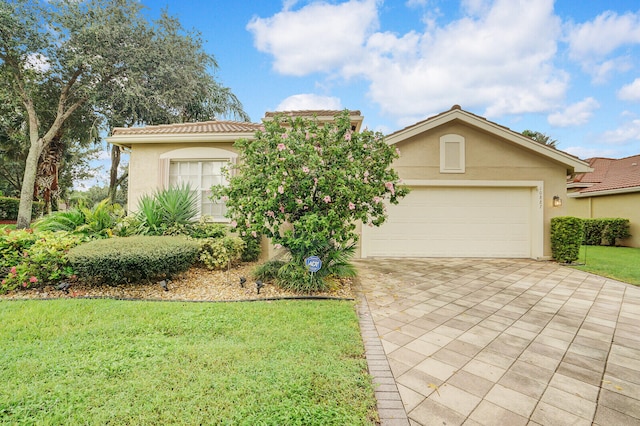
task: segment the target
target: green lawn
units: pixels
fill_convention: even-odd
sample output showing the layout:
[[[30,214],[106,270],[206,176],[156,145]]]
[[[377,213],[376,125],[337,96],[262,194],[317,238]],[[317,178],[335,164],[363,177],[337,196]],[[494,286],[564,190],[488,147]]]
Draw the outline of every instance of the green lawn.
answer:
[[[196,424],[251,425],[358,425],[373,424],[375,401],[371,379],[367,372],[364,352],[353,302],[337,301],[294,301],[227,303],[138,302],[109,300],[53,300],[49,301],[0,301],[0,424],[133,424],[137,425]]]
[[[640,285],[640,248],[615,247],[601,246],[582,246],[580,252],[580,256],[577,263],[587,263],[583,266],[575,266],[575,268],[636,285]]]

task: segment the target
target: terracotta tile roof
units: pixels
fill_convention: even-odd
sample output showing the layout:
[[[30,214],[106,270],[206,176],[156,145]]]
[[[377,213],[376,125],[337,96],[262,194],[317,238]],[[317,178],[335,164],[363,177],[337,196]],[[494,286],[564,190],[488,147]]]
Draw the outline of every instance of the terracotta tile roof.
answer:
[[[320,117],[335,116],[341,113],[343,110],[295,110],[291,111],[283,111],[265,112],[265,118],[271,118],[277,115],[283,115],[299,117],[311,117],[316,116]],[[349,110],[350,116],[360,116],[361,112],[358,110]]]
[[[229,121],[208,121],[204,122],[183,123],[160,125],[155,125],[140,127],[114,128],[111,136],[134,135],[149,135],[172,134],[189,134],[212,133],[252,133],[262,128],[261,124],[247,122]]]
[[[580,183],[589,184],[591,185],[578,191],[581,194],[624,189],[637,188],[640,192],[640,155],[636,155],[620,159],[598,158],[592,158],[587,160],[589,164],[594,170],[593,172],[577,174],[570,183]]]

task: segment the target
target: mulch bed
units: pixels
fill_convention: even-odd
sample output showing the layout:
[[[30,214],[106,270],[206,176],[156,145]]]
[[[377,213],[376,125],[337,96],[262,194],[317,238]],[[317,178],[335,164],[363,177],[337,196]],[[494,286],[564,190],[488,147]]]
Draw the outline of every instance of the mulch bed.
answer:
[[[341,281],[340,287],[331,291],[303,294],[281,289],[270,283],[265,283],[258,294],[256,283],[251,277],[251,272],[257,263],[246,263],[223,271],[214,271],[203,268],[192,268],[166,284],[168,290],[164,290],[159,282],[153,282],[116,285],[91,285],[80,282],[71,283],[67,291],[56,290],[55,286],[49,285],[28,289],[17,289],[0,296],[0,300],[70,298],[108,298],[142,300],[189,301],[227,301],[268,300],[284,298],[339,298],[354,299],[353,281],[346,279]],[[240,277],[246,277],[247,281],[242,288],[240,284]]]

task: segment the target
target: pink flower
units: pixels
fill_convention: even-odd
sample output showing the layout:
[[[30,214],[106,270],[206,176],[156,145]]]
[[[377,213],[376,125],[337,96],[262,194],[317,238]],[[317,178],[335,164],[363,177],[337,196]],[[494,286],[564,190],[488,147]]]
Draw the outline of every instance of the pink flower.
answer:
[[[10,273],[15,274],[16,274],[16,268],[15,266],[11,267],[10,272]]]
[[[26,281],[22,283],[22,285],[25,289],[28,285]]]
[[[274,247],[276,249],[281,249],[282,247],[282,245],[280,244],[275,244]]]
[[[278,193],[283,194],[284,192],[284,188],[281,184],[278,188]]]
[[[32,283],[37,283],[38,281],[37,277],[33,276],[31,276],[29,280]]]
[[[237,223],[234,219],[230,224],[232,228],[236,228],[237,227]]]
[[[286,148],[285,144],[281,143],[280,142],[277,146],[278,151],[282,151],[286,149]]]
[[[282,206],[279,206],[279,209],[281,213],[285,213],[285,209],[284,206],[280,205]]]
[[[300,199],[296,199],[296,203],[298,204],[302,204],[304,202]]]
[[[275,213],[272,211],[270,210],[266,212],[267,216],[271,217],[275,217]]]
[[[281,133],[281,137],[282,139],[286,139],[288,138],[288,134],[287,133],[283,133],[282,135]]]
[[[347,141],[350,141],[351,139],[351,134],[352,133],[349,132],[345,133],[344,139]]]
[[[317,186],[318,182],[318,179],[314,177],[313,180],[314,180],[314,184],[316,184]]]
[[[257,236],[257,235],[256,231],[252,231],[251,234],[255,239]]]
[[[398,156],[402,155],[401,154],[401,152],[399,148],[396,148],[395,151]]]
[[[222,199],[222,201],[227,202],[229,199],[229,197],[227,196],[223,196]]]
[[[326,203],[330,203],[331,201],[331,197],[328,195],[324,197],[323,200]]]
[[[351,202],[349,202],[348,207],[350,210],[354,210],[355,208],[355,204],[354,204]]]
[[[307,174],[311,171],[310,170],[308,167],[304,166],[303,165],[302,170],[303,172]]]
[[[382,198],[377,196],[376,195],[373,199],[374,202],[376,203],[380,203],[382,200]]]
[[[393,196],[395,193],[395,191],[394,186],[392,182],[387,182],[386,181],[385,186],[391,193]]]
[[[369,176],[369,172],[367,171],[365,171],[364,174],[365,177],[368,177]]]
[[[2,285],[5,285],[6,283],[6,279],[3,279],[1,282]]]
[[[363,144],[363,148],[366,149],[367,149],[368,145],[367,147],[367,144]]]
[[[305,139],[308,140],[310,137],[310,135],[308,131],[307,131],[305,135]]]

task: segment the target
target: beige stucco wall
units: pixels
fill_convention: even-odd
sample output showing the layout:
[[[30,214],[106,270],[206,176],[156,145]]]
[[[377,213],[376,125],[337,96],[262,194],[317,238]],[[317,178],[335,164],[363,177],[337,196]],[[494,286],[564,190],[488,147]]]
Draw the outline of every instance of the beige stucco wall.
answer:
[[[567,207],[567,215],[584,218],[624,218],[630,220],[630,227],[631,237],[619,242],[622,245],[632,247],[640,247],[640,193],[628,193],[626,194],[618,194],[579,198],[568,198],[566,203]]]
[[[452,122],[407,139],[396,144],[401,152],[401,157],[393,165],[403,180],[494,181],[543,181],[543,257],[551,257],[550,238],[550,218],[556,216],[566,215],[566,201],[561,207],[553,207],[553,195],[560,195],[565,202],[566,166],[560,164],[497,136],[459,122]],[[440,137],[448,134],[457,134],[465,137],[465,161],[466,165],[464,173],[440,173]]]
[[[137,210],[138,200],[145,194],[150,194],[154,192],[162,186],[160,171],[160,161],[161,155],[169,152],[186,148],[215,148],[233,152],[237,152],[233,147],[233,143],[190,143],[152,144],[146,143],[133,145],[130,152],[129,171],[128,207],[131,212]],[[195,156],[194,159],[200,159]]]

